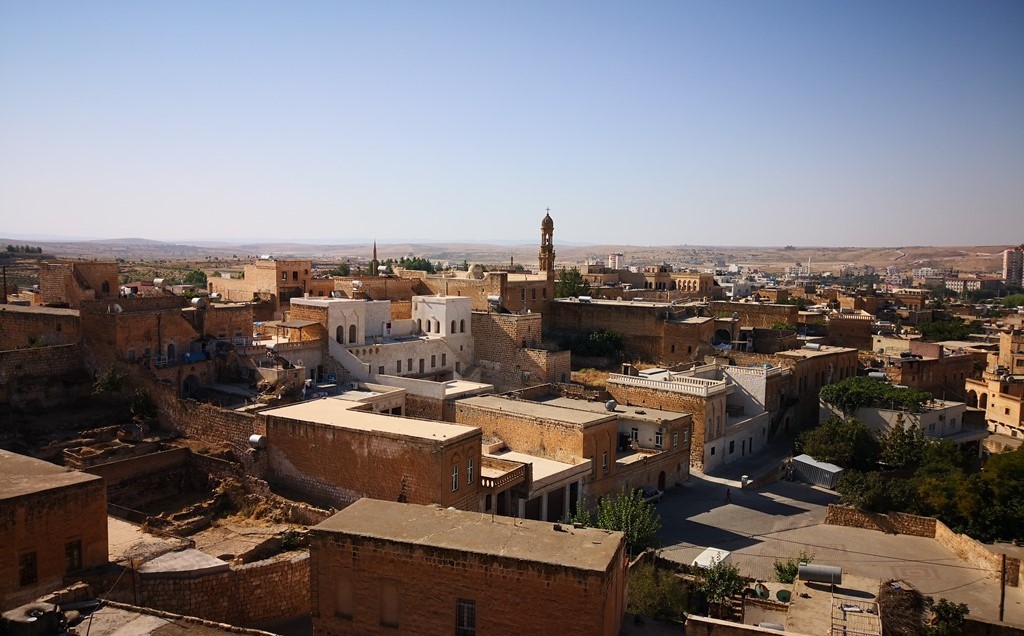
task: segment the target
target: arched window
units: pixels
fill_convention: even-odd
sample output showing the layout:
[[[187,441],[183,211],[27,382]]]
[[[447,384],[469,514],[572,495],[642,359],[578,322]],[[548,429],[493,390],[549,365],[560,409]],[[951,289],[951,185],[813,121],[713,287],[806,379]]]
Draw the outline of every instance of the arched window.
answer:
[[[356,325],[354,324],[349,326],[349,343],[356,343]]]
[[[416,327],[418,332],[422,332],[422,323],[421,319],[417,318],[416,321]]]
[[[173,361],[176,357],[176,346],[172,343],[167,344],[167,355],[168,361]]]
[[[465,331],[465,321],[466,320],[462,319],[460,321],[460,333],[464,333]]]
[[[452,320],[451,323],[451,329],[450,333],[456,333],[456,324],[455,320]]]
[[[434,333],[440,333],[440,325],[439,321],[435,319],[433,322],[434,322],[433,329],[434,327]]]
[[[337,343],[341,344],[345,344],[344,339],[344,327],[340,325],[336,329],[336,339]]]

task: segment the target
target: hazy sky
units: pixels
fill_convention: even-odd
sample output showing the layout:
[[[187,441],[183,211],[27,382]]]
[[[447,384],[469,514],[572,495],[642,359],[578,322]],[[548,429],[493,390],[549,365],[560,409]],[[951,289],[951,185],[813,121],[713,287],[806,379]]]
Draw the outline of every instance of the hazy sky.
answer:
[[[1003,244],[1024,241],[1024,1],[627,1],[315,2],[204,1],[46,2],[0,0],[0,237],[33,234],[178,240],[274,238],[341,242],[354,239],[448,241],[536,239],[546,206],[555,220],[555,240],[593,243],[767,245]]]

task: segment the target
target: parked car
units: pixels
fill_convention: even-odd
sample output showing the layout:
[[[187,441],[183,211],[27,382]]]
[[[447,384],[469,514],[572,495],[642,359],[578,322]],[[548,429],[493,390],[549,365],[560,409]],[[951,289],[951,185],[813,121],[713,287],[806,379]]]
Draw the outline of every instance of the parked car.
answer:
[[[642,497],[645,502],[651,504],[657,503],[663,497],[664,491],[651,487],[644,487],[639,489]]]

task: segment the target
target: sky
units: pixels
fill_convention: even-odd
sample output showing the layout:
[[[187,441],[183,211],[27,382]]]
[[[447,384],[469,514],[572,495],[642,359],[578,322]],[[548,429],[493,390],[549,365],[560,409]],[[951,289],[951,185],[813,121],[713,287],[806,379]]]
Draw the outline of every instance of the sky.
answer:
[[[0,0],[0,236],[134,237],[174,241],[274,239],[340,243],[362,240],[448,242],[539,241],[539,223],[548,207],[555,222],[554,244],[890,246],[903,245],[997,245],[1024,241],[1024,1],[695,1],[333,2],[194,1],[108,2]]]

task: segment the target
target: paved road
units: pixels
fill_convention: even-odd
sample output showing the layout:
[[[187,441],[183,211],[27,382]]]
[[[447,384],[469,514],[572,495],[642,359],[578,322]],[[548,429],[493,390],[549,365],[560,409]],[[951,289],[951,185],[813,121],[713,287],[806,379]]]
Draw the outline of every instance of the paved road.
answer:
[[[683,486],[669,491],[658,505],[663,527],[660,535],[664,557],[688,564],[707,546],[731,550],[734,561],[745,575],[765,580],[773,578],[773,560],[795,558],[801,550],[813,553],[817,563],[842,566],[844,573],[884,580],[895,578],[906,580],[925,594],[967,603],[973,614],[994,620],[998,617],[999,584],[997,574],[977,569],[930,538],[891,535],[869,530],[823,525],[826,505],[837,500],[833,494],[800,483],[779,482],[757,490],[742,490],[694,476]],[[1024,625],[1024,588],[1007,588],[1005,620]],[[731,501],[726,501],[726,489],[730,491]]]

